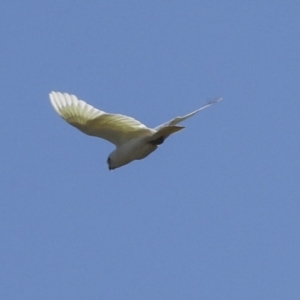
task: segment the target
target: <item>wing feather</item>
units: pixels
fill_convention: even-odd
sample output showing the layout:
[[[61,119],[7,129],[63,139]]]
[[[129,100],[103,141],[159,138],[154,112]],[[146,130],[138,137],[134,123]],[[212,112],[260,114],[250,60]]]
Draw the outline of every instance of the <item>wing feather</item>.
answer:
[[[151,135],[156,131],[149,128],[140,122],[131,117],[119,114],[111,114],[97,109],[83,101],[78,99],[75,95],[71,95],[66,93],[52,92],[49,95],[52,106],[57,113],[70,124],[86,134],[98,137],[105,139],[118,146],[127,141],[133,138]]]
[[[216,103],[221,101],[222,99],[223,98],[218,98],[214,100],[209,102],[203,106],[196,110],[184,116],[180,116],[173,119],[163,124],[156,127],[155,130],[157,130],[157,131],[164,127],[169,126],[173,126],[189,118],[197,113],[202,110]]]

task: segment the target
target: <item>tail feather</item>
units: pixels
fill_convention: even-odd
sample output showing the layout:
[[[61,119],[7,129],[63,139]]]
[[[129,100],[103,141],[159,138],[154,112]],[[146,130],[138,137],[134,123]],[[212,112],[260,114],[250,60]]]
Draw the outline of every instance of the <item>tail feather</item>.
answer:
[[[156,133],[149,137],[149,142],[157,140],[161,138],[164,140],[169,136],[172,134],[176,133],[176,132],[180,131],[186,127],[180,126],[165,126],[158,130]]]

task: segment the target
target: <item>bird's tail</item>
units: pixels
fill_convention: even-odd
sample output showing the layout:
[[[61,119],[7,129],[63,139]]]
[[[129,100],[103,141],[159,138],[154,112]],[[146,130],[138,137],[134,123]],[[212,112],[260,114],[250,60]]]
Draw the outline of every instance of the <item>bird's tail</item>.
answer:
[[[155,133],[151,136],[147,138],[150,140],[148,141],[149,143],[158,145],[162,144],[165,139],[172,134],[173,134],[185,128],[186,127],[180,126],[165,126],[160,129]]]

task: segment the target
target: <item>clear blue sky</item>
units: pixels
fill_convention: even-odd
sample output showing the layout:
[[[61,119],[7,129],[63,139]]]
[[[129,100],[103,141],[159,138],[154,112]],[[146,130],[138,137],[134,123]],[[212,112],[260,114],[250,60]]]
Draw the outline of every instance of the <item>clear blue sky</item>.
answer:
[[[4,1],[0,3],[0,75],[1,89],[0,128],[1,135],[0,206],[0,299],[156,299],[231,299],[300,299],[300,145],[299,141],[300,49],[300,1]],[[115,147],[106,141],[86,136],[63,121],[52,109],[48,96],[51,90],[72,93],[105,111],[131,115],[151,127],[195,109],[221,95],[225,99],[185,122],[186,129],[170,138],[155,152],[146,159],[109,172],[106,163],[107,156]]]

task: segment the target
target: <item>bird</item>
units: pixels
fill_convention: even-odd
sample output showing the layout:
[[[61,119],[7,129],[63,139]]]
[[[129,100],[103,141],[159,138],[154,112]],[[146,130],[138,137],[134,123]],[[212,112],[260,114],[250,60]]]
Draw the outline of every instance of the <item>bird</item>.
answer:
[[[222,100],[221,97],[207,103],[198,109],[186,115],[177,117],[154,128],[149,128],[134,118],[125,115],[108,113],[104,111],[100,110],[71,94],[52,91],[49,95],[51,104],[56,112],[67,122],[89,136],[95,136],[106,140],[112,143],[116,146],[115,150],[110,153],[107,159],[108,169],[113,170],[128,164],[133,161],[143,159],[154,151],[171,135],[183,130],[185,127],[177,125],[181,122],[191,117],[200,111]]]

